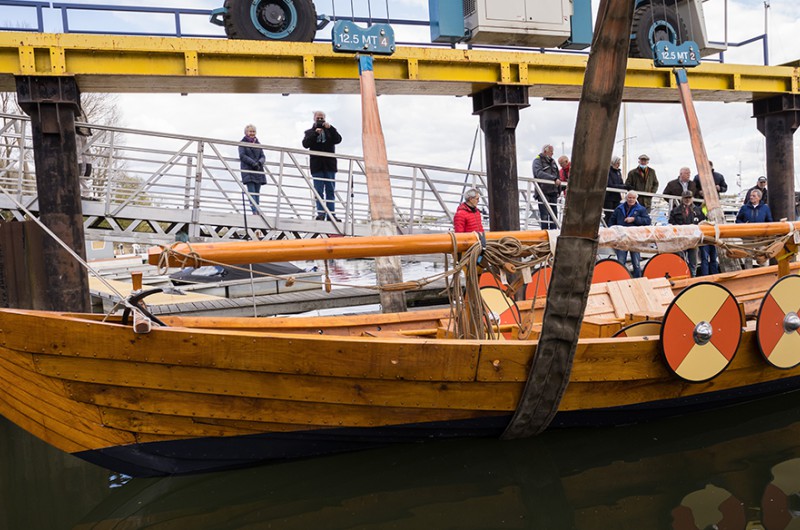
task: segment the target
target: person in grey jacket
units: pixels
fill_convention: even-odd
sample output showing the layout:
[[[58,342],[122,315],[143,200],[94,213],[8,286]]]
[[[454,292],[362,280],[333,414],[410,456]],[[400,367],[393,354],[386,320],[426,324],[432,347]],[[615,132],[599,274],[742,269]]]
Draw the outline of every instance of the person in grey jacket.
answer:
[[[250,200],[252,214],[257,214],[257,209],[256,205],[260,205],[260,190],[262,185],[266,184],[266,177],[264,173],[265,155],[262,147],[257,147],[259,142],[256,136],[256,126],[249,124],[244,127],[244,136],[240,143],[249,145],[240,145],[238,149],[239,153],[242,182],[246,187]]]
[[[537,194],[539,202],[540,225],[542,229],[555,229],[557,225],[554,218],[550,214],[545,204],[548,202],[554,213],[556,212],[558,196],[560,191],[561,183],[559,176],[559,169],[557,164],[553,157],[554,147],[549,144],[545,144],[542,148],[541,152],[534,158],[532,166],[533,178],[542,180],[537,183],[541,189],[542,195]]]

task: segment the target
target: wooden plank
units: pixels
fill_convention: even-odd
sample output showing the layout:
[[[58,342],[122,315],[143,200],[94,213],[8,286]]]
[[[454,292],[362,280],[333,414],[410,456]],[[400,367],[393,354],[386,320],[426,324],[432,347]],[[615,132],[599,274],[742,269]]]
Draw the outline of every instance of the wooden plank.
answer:
[[[257,373],[231,370],[126,362],[44,355],[36,355],[37,366],[42,373],[74,381],[150,389],[158,389],[223,396],[227,395],[292,401],[373,406],[475,410],[513,410],[518,395],[514,389],[498,389],[496,384],[474,382],[462,383],[449,383],[394,380],[390,381],[350,378]]]
[[[279,373],[291,373],[374,379],[393,379],[447,381],[474,381],[480,343],[476,341],[437,341],[433,339],[380,340],[361,337],[337,337],[334,341],[322,336],[163,328],[156,328],[149,334],[135,334],[127,327],[72,319],[48,313],[1,312],[0,323],[7,348],[22,352],[37,352],[58,355],[126,360],[135,359],[143,362]]]
[[[125,388],[106,385],[73,382],[67,384],[71,397],[78,401],[102,406],[134,411],[191,417],[202,419],[211,418],[292,424],[304,426],[321,424],[332,427],[368,427],[425,422],[467,419],[491,416],[494,412],[369,406],[309,403],[264,399],[213,395],[157,390]]]

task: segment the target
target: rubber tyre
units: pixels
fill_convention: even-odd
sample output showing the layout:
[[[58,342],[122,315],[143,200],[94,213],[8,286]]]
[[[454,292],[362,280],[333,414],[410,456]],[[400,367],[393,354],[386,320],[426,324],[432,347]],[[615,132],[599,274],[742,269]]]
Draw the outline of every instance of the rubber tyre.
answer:
[[[636,9],[634,13],[631,32],[633,36],[630,43],[629,57],[653,59],[652,47],[654,43],[650,41],[649,31],[654,25],[658,26],[653,36],[655,42],[669,39],[669,32],[663,24],[664,20],[676,31],[676,45],[688,40],[692,40],[683,21],[672,6],[646,4]]]
[[[261,40],[277,40],[301,42],[312,42],[316,34],[316,11],[312,0],[226,0],[223,4],[227,11],[224,16],[225,30],[228,37],[232,39]],[[271,26],[264,20],[257,16],[253,19],[251,8],[256,1],[256,12],[259,13],[265,7],[271,5],[283,10],[286,15],[286,21],[278,26]]]

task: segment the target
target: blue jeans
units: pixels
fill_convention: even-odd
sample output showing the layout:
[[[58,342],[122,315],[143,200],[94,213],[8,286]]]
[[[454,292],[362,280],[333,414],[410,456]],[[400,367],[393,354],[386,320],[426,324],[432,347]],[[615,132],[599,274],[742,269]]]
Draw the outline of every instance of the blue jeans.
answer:
[[[325,201],[328,211],[332,214],[335,210],[335,197],[334,192],[336,171],[324,171],[312,173],[315,192],[320,197],[316,199],[316,207],[318,215],[326,215],[325,210],[320,200],[320,198]]]
[[[637,252],[630,251],[631,262],[633,267],[633,272],[632,276],[635,278],[638,278],[642,276],[641,266],[640,268],[641,254]],[[627,259],[628,251],[622,250],[615,250],[616,257],[619,262],[625,266]]]
[[[697,257],[698,253],[696,248],[691,248],[684,251],[684,259],[688,266],[690,273],[690,277],[695,277],[697,268]]]
[[[251,205],[251,209],[253,214],[257,213],[256,205],[260,205],[260,190],[262,185],[257,183],[249,182],[244,184],[252,200]]]
[[[715,245],[706,245],[700,247],[700,267],[701,271],[699,275],[704,276],[711,274],[715,274],[719,273],[719,265],[717,259],[717,250]]]

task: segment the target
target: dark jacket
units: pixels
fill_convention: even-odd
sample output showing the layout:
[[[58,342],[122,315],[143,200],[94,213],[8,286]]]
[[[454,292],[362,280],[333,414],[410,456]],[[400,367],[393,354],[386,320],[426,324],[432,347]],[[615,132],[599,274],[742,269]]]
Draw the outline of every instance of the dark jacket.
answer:
[[[252,144],[247,146],[239,146],[240,169],[242,170],[242,182],[245,184],[249,183],[266,184],[266,177],[263,173],[265,161],[265,155],[262,147],[257,147],[259,141],[251,142],[246,135],[240,142],[243,143]]]
[[[318,134],[315,125],[310,129],[306,130],[302,142],[303,147],[315,151],[331,153],[335,153],[335,145],[341,143],[342,138],[334,126],[323,128],[323,132]],[[312,174],[327,171],[337,172],[337,160],[335,157],[317,156],[312,154],[310,157],[310,170]]]
[[[755,189],[762,191],[762,196],[759,204],[768,204],[768,188],[759,188],[756,184],[756,186],[750,188],[745,195],[744,204],[748,204],[750,201],[750,192]]]
[[[556,161],[551,157],[547,157],[540,153],[533,160],[532,166],[533,178],[548,181],[538,183],[543,193],[550,198],[557,196],[560,189],[560,172]]]
[[[465,203],[461,203],[457,209],[453,221],[455,233],[472,232],[483,232],[481,212],[477,209],[472,207]]]
[[[770,208],[767,204],[758,204],[756,207],[751,204],[746,204],[741,207],[736,218],[736,223],[749,223],[772,222],[773,220]]]
[[[682,204],[680,204],[672,209],[669,214],[668,223],[672,225],[679,225],[698,224],[706,218],[699,205],[691,205],[687,208]]]
[[[607,184],[607,188],[625,189],[625,185],[622,176],[622,171],[611,166],[609,170]],[[612,210],[609,216],[613,215],[613,210],[620,204],[622,192],[614,191],[606,191],[604,199],[604,204],[603,208],[606,210]]]
[[[669,181],[665,187],[663,194],[668,195],[676,196],[680,197],[684,191],[679,178]],[[697,193],[697,188],[695,184],[692,180],[689,180],[687,187],[687,190],[692,192],[696,197]]]
[[[637,202],[630,208],[625,201],[615,208],[610,226],[618,225],[621,226],[646,226],[651,224],[651,219],[645,207]],[[625,222],[625,218],[632,217],[634,218],[634,222],[629,224]]]
[[[712,175],[714,180],[714,184],[720,187],[719,192],[723,193],[727,191],[728,187],[723,175],[715,171],[712,171]],[[695,185],[696,189],[696,197],[703,197],[702,191],[702,187],[700,181],[699,175],[695,175],[693,181]]]
[[[648,166],[645,170],[637,167],[628,172],[625,183],[625,187],[629,190],[633,190],[638,192],[655,193],[658,188],[658,181],[656,173],[654,169]],[[649,211],[651,204],[652,196],[639,196],[640,203]]]

